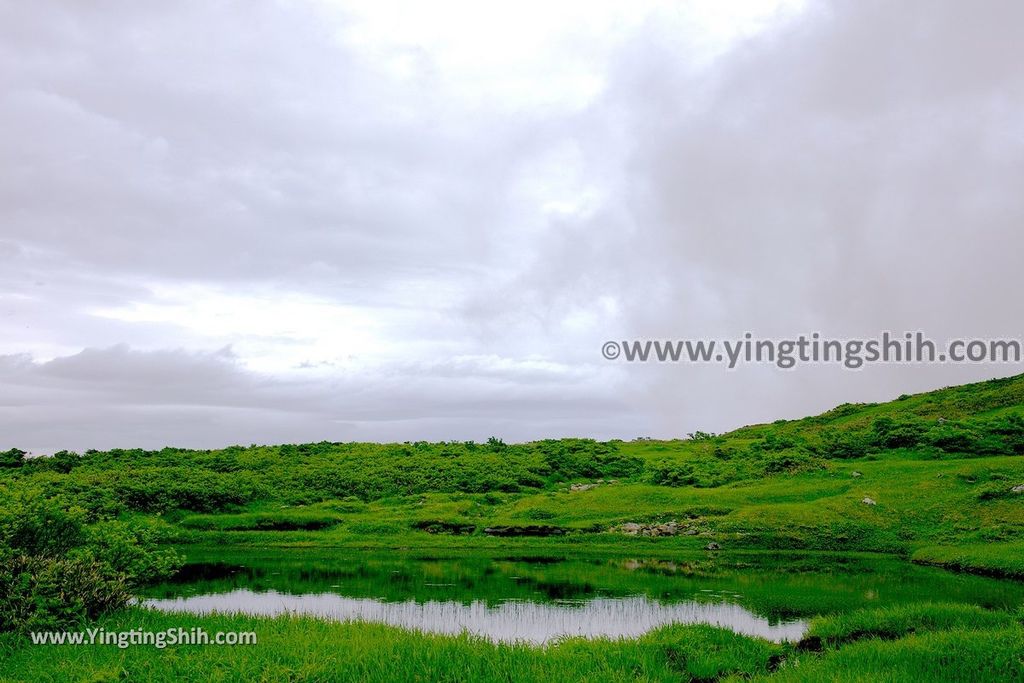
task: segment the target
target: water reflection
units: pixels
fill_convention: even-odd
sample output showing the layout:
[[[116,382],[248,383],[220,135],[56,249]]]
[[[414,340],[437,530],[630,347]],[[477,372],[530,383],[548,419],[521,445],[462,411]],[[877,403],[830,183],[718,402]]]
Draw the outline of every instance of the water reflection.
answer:
[[[635,637],[666,624],[707,624],[727,628],[737,633],[777,641],[796,641],[805,633],[807,623],[800,620],[772,623],[737,604],[694,602],[663,603],[644,596],[551,602],[506,601],[496,605],[479,600],[465,604],[457,601],[391,602],[370,598],[352,598],[330,593],[292,595],[274,591],[258,592],[241,589],[225,593],[178,598],[145,600],[144,604],[160,610],[198,614],[239,612],[251,615],[270,616],[288,613],[311,615],[341,621],[363,621],[440,634],[470,633],[497,642],[522,641],[541,644],[566,636],[597,637]]]
[[[677,556],[673,558],[587,557],[512,557],[479,552],[448,556],[411,553],[354,553],[332,549],[243,549],[186,547],[190,562],[172,581],[145,588],[139,598],[158,609],[203,613],[214,611],[270,615],[292,612],[339,620],[360,620],[449,635],[466,631],[497,641],[519,640],[542,643],[561,636],[632,637],[670,623],[719,625],[739,633],[777,640],[798,639],[813,615],[842,613],[857,609],[943,601],[995,609],[1015,609],[1024,602],[1024,584],[953,573],[883,557],[818,554],[755,554]]]

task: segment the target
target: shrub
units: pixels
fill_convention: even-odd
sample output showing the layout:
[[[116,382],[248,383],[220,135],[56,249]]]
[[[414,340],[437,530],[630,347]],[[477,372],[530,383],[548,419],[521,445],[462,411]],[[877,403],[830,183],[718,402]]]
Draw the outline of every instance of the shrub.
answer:
[[[767,433],[762,441],[755,446],[759,450],[771,452],[787,450],[795,448],[802,444],[802,440],[794,435],[782,434],[772,431]]]
[[[71,626],[127,604],[131,595],[124,577],[112,572],[108,566],[86,553],[63,557],[48,557],[19,555],[10,550],[0,551],[0,631],[54,630]]]
[[[24,464],[25,460],[26,452],[16,448],[14,448],[4,451],[0,451],[0,468],[19,468]]]
[[[915,446],[922,442],[922,438],[927,428],[925,424],[918,420],[902,420],[898,421],[889,417],[879,417],[872,423],[873,444],[885,449],[908,448]]]
[[[802,449],[795,449],[786,451],[763,453],[760,458],[760,464],[765,474],[792,473],[821,469],[824,465],[812,453]]]
[[[723,485],[738,478],[738,470],[733,462],[724,462],[718,459],[706,458],[699,458],[685,461],[673,460],[665,460],[655,463],[651,468],[649,478],[651,482],[657,485],[672,486],[692,486],[704,488],[711,488]]]
[[[124,578],[125,583],[132,588],[148,583],[159,581],[170,577],[182,563],[183,559],[172,547],[157,545],[170,538],[170,529],[159,522],[135,522],[131,524],[118,521],[109,521],[86,528],[86,545],[98,559]]]
[[[824,430],[821,435],[821,440],[817,449],[821,456],[828,458],[843,459],[862,457],[872,449],[871,441],[864,433],[833,430]]]
[[[167,577],[182,561],[172,549],[155,547],[156,533],[155,529],[114,522],[88,527],[84,525],[85,513],[79,508],[63,508],[57,501],[43,497],[38,490],[7,499],[0,504],[0,631],[55,629],[71,626],[127,604],[133,588],[147,581]]]

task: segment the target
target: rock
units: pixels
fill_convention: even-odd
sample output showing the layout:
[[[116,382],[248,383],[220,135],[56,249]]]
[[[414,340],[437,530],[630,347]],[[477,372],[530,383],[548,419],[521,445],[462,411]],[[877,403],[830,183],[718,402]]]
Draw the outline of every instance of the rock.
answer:
[[[875,500],[869,497],[864,497],[861,502],[866,505],[873,506],[877,504]]]
[[[669,535],[667,536],[677,535],[678,531],[678,526],[675,521],[657,525],[652,529],[652,535]]]
[[[631,522],[622,524],[617,527],[613,527],[613,530],[617,530],[626,535],[637,536],[639,535],[651,537],[666,536],[674,536],[680,534],[680,527],[677,521],[670,521],[663,523],[643,524]]]
[[[695,528],[688,528],[684,533],[689,536],[694,536],[699,534],[699,531]]]
[[[861,473],[858,471],[853,471],[851,476],[854,478],[857,478],[862,477],[862,473]]]
[[[710,542],[705,546],[705,550],[711,551],[720,550],[721,548],[720,544],[714,542]]]
[[[937,420],[937,423],[941,425],[941,424],[945,424],[947,421],[947,419],[943,417],[939,417]]]
[[[574,484],[570,486],[570,490],[575,492],[580,491],[585,491],[593,489],[599,485],[596,483],[591,484]]]
[[[1010,492],[1017,493],[1024,493],[1024,484],[1020,485],[1018,485],[1013,487]]]

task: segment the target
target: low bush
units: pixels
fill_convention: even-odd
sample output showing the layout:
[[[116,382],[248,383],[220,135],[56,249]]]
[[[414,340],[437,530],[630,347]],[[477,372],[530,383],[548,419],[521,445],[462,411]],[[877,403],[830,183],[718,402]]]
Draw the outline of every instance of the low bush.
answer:
[[[44,498],[36,490],[0,500],[0,631],[52,630],[77,624],[129,603],[133,589],[143,583],[166,577],[176,569],[182,560],[172,549],[156,547],[158,531],[151,525],[134,526],[119,522],[108,522],[92,526],[85,526],[86,513],[78,508],[63,508],[58,502]]]

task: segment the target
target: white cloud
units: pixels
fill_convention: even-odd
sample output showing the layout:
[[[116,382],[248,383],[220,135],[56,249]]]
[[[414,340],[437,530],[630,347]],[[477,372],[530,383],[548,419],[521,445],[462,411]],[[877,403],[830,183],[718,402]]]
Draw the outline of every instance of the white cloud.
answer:
[[[790,335],[818,330],[839,336],[922,328],[935,335],[1010,335],[1021,314],[1017,227],[1024,213],[1018,190],[1023,139],[1018,4],[911,3],[759,1],[518,3],[295,2],[71,3],[53,1],[0,5],[0,356],[4,357],[0,430],[11,443],[31,448],[338,438],[523,438],[569,434],[630,437],[726,427],[1012,371],[1004,367],[876,368],[858,373],[809,368],[793,372],[607,364],[598,356],[602,341],[640,336]]]

